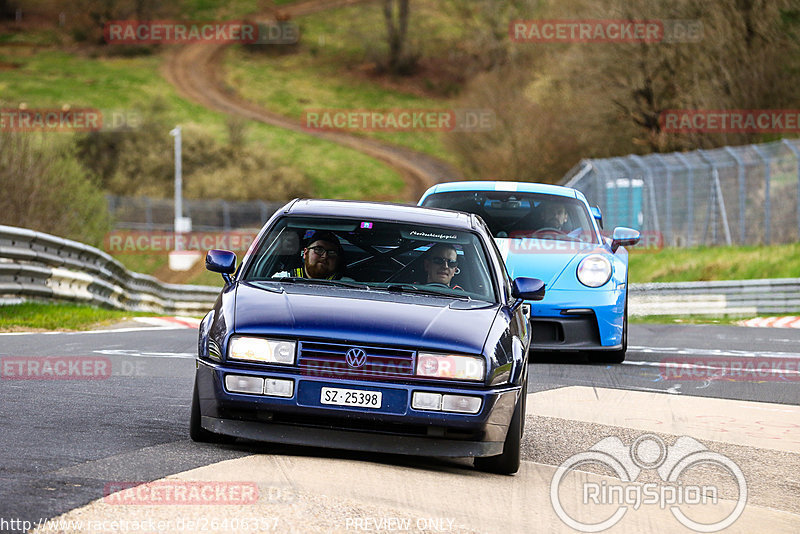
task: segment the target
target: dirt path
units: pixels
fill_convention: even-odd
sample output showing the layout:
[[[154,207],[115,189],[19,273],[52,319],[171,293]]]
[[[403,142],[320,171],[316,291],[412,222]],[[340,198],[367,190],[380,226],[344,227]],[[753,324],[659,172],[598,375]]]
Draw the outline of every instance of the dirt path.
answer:
[[[272,112],[242,98],[224,83],[222,59],[226,44],[220,43],[196,43],[180,48],[170,57],[163,70],[164,77],[177,88],[179,94],[208,108],[324,139],[353,149],[385,162],[400,173],[407,184],[404,193],[404,198],[414,203],[425,189],[438,182],[455,180],[461,178],[461,173],[449,164],[431,156],[387,143],[342,132],[320,131],[311,131],[304,129],[300,121]],[[280,13],[292,18],[328,9],[361,3],[366,0],[312,0],[280,8]]]

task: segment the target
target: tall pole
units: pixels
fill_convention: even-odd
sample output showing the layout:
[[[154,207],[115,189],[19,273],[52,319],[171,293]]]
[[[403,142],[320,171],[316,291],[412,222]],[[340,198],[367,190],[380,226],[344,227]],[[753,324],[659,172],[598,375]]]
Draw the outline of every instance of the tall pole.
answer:
[[[175,250],[180,250],[179,232],[182,231],[182,159],[181,155],[182,151],[181,142],[181,127],[177,126],[169,133],[175,138],[174,147],[175,168],[174,185],[174,211]]]

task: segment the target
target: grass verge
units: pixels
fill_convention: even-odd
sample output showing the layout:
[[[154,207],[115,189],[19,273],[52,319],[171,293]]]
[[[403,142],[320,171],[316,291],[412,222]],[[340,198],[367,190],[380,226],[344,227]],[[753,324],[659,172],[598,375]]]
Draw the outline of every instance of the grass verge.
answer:
[[[738,322],[756,317],[754,316],[731,316],[727,315],[719,316],[681,316],[667,315],[665,316],[629,316],[629,322],[632,324],[702,324],[725,325],[737,325]]]
[[[33,329],[56,330],[79,330],[106,325],[129,318],[139,316],[154,316],[158,314],[106,309],[86,305],[63,303],[57,303],[47,304],[43,303],[25,302],[27,303],[0,306],[0,331],[29,330]]]
[[[683,248],[667,248],[653,252],[634,252],[629,255],[629,276],[631,283],[730,280],[800,277],[800,242],[782,245],[757,246]]]

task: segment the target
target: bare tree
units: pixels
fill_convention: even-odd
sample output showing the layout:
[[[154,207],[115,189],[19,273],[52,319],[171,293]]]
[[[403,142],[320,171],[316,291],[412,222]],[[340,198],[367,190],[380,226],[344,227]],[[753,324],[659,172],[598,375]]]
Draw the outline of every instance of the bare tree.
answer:
[[[408,74],[414,67],[415,59],[408,55],[405,49],[410,11],[410,0],[384,0],[383,9],[387,32],[388,55],[386,67],[391,74]]]

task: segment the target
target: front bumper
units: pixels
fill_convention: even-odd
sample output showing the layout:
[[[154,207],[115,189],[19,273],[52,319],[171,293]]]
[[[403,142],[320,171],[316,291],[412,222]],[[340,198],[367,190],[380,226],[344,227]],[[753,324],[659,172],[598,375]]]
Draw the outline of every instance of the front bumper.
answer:
[[[622,349],[622,341],[625,295],[625,289],[603,290],[551,290],[541,302],[531,302],[531,310],[532,350],[544,351],[576,352],[581,351],[613,351]]]
[[[230,436],[280,443],[402,454],[448,457],[488,456],[501,454],[521,386],[505,386],[498,388],[476,388],[407,381],[377,381],[336,379],[302,375],[295,369],[276,372],[235,366],[198,359],[197,384],[202,426],[209,431]],[[414,391],[469,395],[481,398],[481,409],[475,414],[466,414],[417,410],[411,407],[411,396]],[[294,381],[293,397],[285,398],[228,392],[224,386],[225,374],[232,374],[268,378],[290,379]],[[383,397],[382,407],[377,409],[320,404],[321,387],[336,387],[381,392]]]

